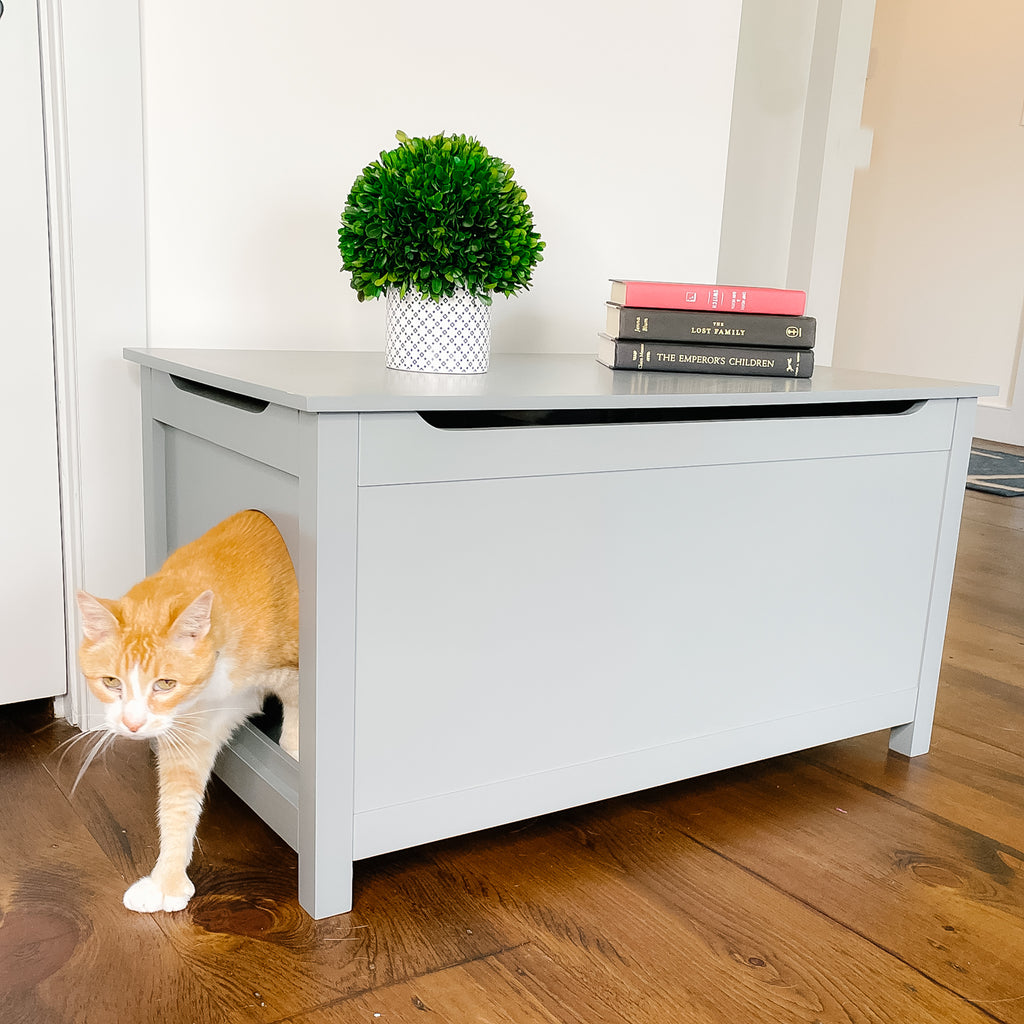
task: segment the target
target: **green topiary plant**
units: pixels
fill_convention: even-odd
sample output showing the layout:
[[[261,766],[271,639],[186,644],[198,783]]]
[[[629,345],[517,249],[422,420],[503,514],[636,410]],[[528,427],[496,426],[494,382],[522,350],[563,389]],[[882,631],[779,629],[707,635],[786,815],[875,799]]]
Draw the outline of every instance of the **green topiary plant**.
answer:
[[[525,192],[513,179],[514,170],[473,138],[459,135],[412,138],[398,131],[399,147],[383,153],[363,170],[352,185],[341,221],[338,248],[360,301],[377,297],[393,286],[404,296],[409,288],[434,301],[453,294],[459,286],[489,305],[494,292],[509,295],[530,287],[532,271],[542,257],[543,242],[534,227]]]

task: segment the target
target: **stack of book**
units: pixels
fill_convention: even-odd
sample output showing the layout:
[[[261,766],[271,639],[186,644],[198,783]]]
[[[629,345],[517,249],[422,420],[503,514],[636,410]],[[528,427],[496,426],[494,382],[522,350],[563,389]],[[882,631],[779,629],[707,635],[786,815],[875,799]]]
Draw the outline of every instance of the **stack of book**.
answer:
[[[811,377],[816,320],[804,315],[806,295],[802,290],[637,281],[613,279],[605,331],[600,334],[598,361],[614,369],[622,369],[772,376]]]

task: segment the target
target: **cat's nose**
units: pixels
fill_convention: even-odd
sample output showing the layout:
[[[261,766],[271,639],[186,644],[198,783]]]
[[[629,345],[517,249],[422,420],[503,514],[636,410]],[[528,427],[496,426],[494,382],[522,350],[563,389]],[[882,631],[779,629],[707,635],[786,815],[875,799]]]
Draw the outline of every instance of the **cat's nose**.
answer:
[[[122,723],[130,732],[135,733],[145,724],[147,717],[147,713],[145,707],[139,706],[134,702],[130,702],[124,706],[122,713]]]

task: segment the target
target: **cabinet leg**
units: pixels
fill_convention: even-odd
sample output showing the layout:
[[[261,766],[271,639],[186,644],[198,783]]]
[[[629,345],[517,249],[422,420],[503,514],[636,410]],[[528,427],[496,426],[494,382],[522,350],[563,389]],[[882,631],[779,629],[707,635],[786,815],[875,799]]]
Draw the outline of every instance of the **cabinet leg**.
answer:
[[[316,919],[351,911],[354,802],[356,537],[357,487],[357,415],[306,414],[300,420],[300,482],[298,562],[299,602],[299,774],[298,848],[300,904]]]
[[[918,756],[927,752],[930,746],[932,726],[931,715],[929,714],[927,723],[916,721],[892,728],[890,732],[889,749],[909,757]]]
[[[334,857],[323,847],[318,851],[299,851],[299,903],[314,920],[350,912],[353,906],[353,868],[350,842],[347,855],[339,850]]]

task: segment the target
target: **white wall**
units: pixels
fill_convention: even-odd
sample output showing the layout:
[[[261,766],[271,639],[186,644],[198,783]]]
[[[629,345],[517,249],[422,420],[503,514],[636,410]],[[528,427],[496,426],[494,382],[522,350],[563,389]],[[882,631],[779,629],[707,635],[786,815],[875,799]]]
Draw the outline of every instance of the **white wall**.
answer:
[[[68,161],[72,180],[69,234],[73,256],[69,285],[74,319],[67,345],[73,349],[77,410],[77,447],[80,460],[80,506],[85,575],[82,584],[103,596],[119,596],[131,583],[144,555],[141,509],[141,425],[136,372],[120,358],[123,347],[145,345],[145,259],[143,226],[140,216],[144,194],[139,86],[138,21],[133,2],[119,0],[109,6],[117,15],[98,16],[91,6],[62,4],[63,30],[75,43],[65,49],[64,62]]]
[[[60,415],[72,441],[66,473],[66,523],[72,546],[69,585],[116,597],[144,573],[138,371],[121,359],[124,346],[383,349],[383,303],[358,304],[335,247],[341,210],[353,179],[402,129],[411,134],[456,131],[473,134],[515,167],[548,247],[531,292],[494,305],[494,349],[593,352],[610,275],[715,279],[741,1],[639,0],[628,9],[604,0],[583,7],[568,0],[531,0],[501,11],[464,0],[398,0],[385,11],[320,1],[303,4],[127,0],[87,6],[41,0],[53,70],[47,90],[50,116],[50,184],[57,262],[58,343],[68,360]],[[77,721],[88,705],[80,689],[67,711]]]
[[[547,247],[531,291],[493,306],[495,350],[593,352],[611,276],[715,280],[741,0],[712,4],[689,0],[637,0],[627,8],[611,1],[525,0],[512,8],[455,0],[433,4],[401,0],[386,7],[330,3],[285,4],[267,1],[144,3],[142,24],[147,188],[150,341],[153,346],[383,349],[383,302],[359,304],[340,268],[336,230],[348,190],[362,167],[395,144],[396,128],[415,135],[449,131],[471,133],[515,168]]]
[[[865,95],[864,122],[875,130],[871,167],[858,175],[855,185],[836,346],[837,364],[999,385],[998,405],[1012,402],[1024,414],[1024,396],[1012,394],[1018,367],[1024,298],[1024,128],[1020,124],[1024,102],[1024,5],[1018,0],[981,0],[968,6],[953,0],[878,0],[871,70]],[[1017,443],[1024,443],[1024,415],[1017,415]]]

